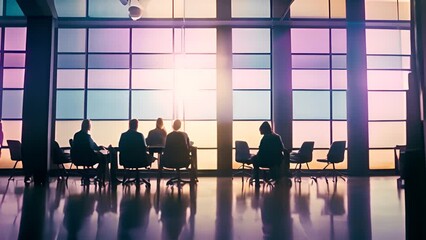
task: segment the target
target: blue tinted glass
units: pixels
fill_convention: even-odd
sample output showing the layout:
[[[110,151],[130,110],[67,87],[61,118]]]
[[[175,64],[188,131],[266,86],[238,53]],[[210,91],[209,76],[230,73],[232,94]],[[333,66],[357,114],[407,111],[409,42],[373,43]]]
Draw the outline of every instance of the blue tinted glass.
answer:
[[[57,63],[57,67],[60,68],[64,69],[71,68],[85,68],[85,55],[83,54],[71,54],[73,55],[58,54]]]
[[[129,119],[129,91],[121,90],[94,90],[90,91],[89,89],[88,93],[87,108],[87,117],[90,119]]]
[[[269,120],[271,117],[271,97],[269,91],[233,91],[233,118],[239,120],[246,119]]]
[[[121,4],[120,1],[114,0],[88,0],[89,6],[89,14],[88,12],[89,17],[114,18],[129,18],[128,7]]]
[[[63,90],[65,91],[57,90],[56,113],[56,119],[80,119],[84,118],[84,90],[77,90],[79,91],[73,90],[69,91]]]
[[[21,90],[5,90],[3,91],[2,112],[2,118],[22,118],[23,98],[23,91]]]
[[[127,54],[89,54],[88,63],[88,68],[96,68],[117,69],[121,69],[125,68],[125,69],[129,68],[129,55]]]
[[[173,91],[132,91],[132,118],[143,119],[151,119],[153,120],[159,117],[166,119],[173,119]]]
[[[3,16],[3,0],[0,0],[0,16]]]
[[[86,30],[84,29],[59,29],[58,32],[58,52],[85,52],[86,36]]]
[[[292,58],[292,67],[295,68],[312,68],[325,69],[329,69],[330,62],[329,61],[329,56],[327,55],[293,55]]]
[[[410,69],[410,57],[400,56],[367,56],[367,69]]]
[[[270,56],[268,55],[238,55],[234,54],[233,57],[233,68],[249,68],[254,69],[252,68],[259,69],[265,69],[270,68]]]
[[[330,96],[328,91],[293,91],[293,119],[330,119]]]
[[[67,0],[55,0],[55,6],[57,11],[58,17],[86,17],[86,0],[75,0],[71,1]]]
[[[142,55],[132,55],[132,68],[174,68],[174,60],[173,55],[165,54],[160,54],[156,55],[152,54],[146,54]]]
[[[333,99],[332,100],[333,115],[333,119],[345,120],[346,118],[347,113],[346,108],[346,91],[333,91],[332,94]]]
[[[6,16],[24,16],[24,15],[16,0],[6,0]]]
[[[332,58],[332,68],[335,69],[345,69],[347,68],[346,63],[346,55],[333,55]]]

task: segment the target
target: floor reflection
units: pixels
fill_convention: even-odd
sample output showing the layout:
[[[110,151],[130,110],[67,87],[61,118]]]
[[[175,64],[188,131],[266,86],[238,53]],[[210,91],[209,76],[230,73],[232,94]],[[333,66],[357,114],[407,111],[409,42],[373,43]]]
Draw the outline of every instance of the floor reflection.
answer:
[[[246,181],[239,178],[200,178],[197,185],[186,184],[180,189],[176,187],[166,187],[166,180],[151,179],[151,188],[131,186],[120,186],[101,188],[92,185],[86,187],[80,186],[79,178],[71,178],[67,181],[59,181],[52,179],[48,187],[25,187],[23,180],[7,181],[7,177],[0,177],[0,225],[2,232],[0,239],[165,239],[356,239],[362,235],[362,239],[379,239],[384,238],[403,239],[405,234],[404,219],[404,194],[397,190],[394,177],[349,178],[347,182],[341,181],[337,183],[321,181],[313,183],[306,178],[301,183],[285,184],[279,184],[274,187],[262,186],[256,189]]]

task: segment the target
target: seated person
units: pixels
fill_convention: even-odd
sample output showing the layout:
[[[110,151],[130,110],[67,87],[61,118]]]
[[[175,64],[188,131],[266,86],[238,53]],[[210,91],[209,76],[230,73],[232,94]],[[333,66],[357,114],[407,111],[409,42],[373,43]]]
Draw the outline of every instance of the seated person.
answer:
[[[156,128],[149,131],[148,136],[146,139],[146,142],[148,146],[165,146],[165,143],[167,134],[164,128],[163,121],[163,119],[162,118],[158,118],[156,121]]]
[[[259,182],[259,167],[267,167],[271,169],[271,173],[273,174],[272,178],[275,179],[279,178],[279,172],[281,164],[283,161],[285,154],[287,155],[288,152],[285,148],[279,135],[273,132],[269,123],[265,121],[261,125],[259,129],[261,135],[264,135],[261,140],[258,152],[256,155],[251,158],[251,160],[254,166],[254,177],[257,185]],[[289,163],[288,157],[284,164],[283,168],[287,168],[283,172],[288,173]]]
[[[71,158],[74,164],[79,165],[92,165],[99,164],[97,168],[98,172],[97,176],[103,180],[106,167],[106,158],[99,150],[105,149],[105,147],[97,145],[93,140],[88,132],[89,132],[91,128],[91,124],[90,120],[86,119],[82,121],[82,122],[80,131],[74,134],[71,149]]]
[[[173,166],[173,168],[178,168],[187,167],[190,163],[190,142],[188,136],[185,132],[179,131],[181,125],[181,121],[177,119],[173,123],[173,131],[167,135],[166,140],[165,146],[164,153],[161,158],[161,165],[166,167]]]
[[[156,159],[147,153],[147,148],[143,134],[137,131],[138,125],[138,119],[133,119],[129,121],[129,130],[121,134],[119,142],[120,160],[120,164],[126,167],[132,168],[144,167],[149,165]]]

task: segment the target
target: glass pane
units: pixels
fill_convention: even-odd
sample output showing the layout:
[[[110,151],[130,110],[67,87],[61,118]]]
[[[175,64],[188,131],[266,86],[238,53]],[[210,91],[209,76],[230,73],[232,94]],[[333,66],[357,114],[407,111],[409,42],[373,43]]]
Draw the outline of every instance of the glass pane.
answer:
[[[81,69],[82,70],[70,70],[58,69],[57,72],[57,88],[84,88],[85,84],[85,70]]]
[[[3,72],[3,88],[23,88],[24,86],[24,81],[25,69],[4,69]]]
[[[132,104],[131,108],[132,114],[132,118],[143,119],[150,119],[154,120],[160,117],[167,119],[173,119],[173,91],[132,91]]]
[[[198,149],[197,154],[197,166],[199,170],[208,170],[217,169],[217,150],[203,149]]]
[[[326,91],[293,91],[293,119],[330,119],[330,92]]]
[[[216,53],[216,28],[204,29],[197,29],[189,28],[183,30],[183,39],[185,39],[185,47],[184,51],[187,53]]]
[[[408,90],[408,75],[409,71],[395,71],[375,70],[367,70],[368,86],[368,90]]]
[[[397,0],[389,0],[385,1],[381,0],[365,0],[365,16],[366,20],[398,20]]]
[[[12,121],[2,120],[3,133],[4,133],[3,143],[2,146],[6,146],[7,144],[6,140],[17,140],[21,141],[22,127],[22,122],[21,120],[15,121],[17,120]],[[3,149],[2,152],[2,154],[8,150]]]
[[[138,69],[136,70],[132,70],[132,89],[172,89],[174,85],[173,79],[174,69]]]
[[[233,68],[240,68],[242,69],[246,68],[253,69],[268,69],[271,67],[270,56],[271,55],[238,55],[234,54],[233,57]]]
[[[404,30],[382,29],[366,29],[366,48],[367,54],[407,54],[407,55],[411,54],[409,30]],[[388,39],[387,41],[383,41],[383,39]]]
[[[175,55],[175,67],[178,68],[216,68],[216,55],[214,54],[178,54],[180,55]]]
[[[335,69],[345,69],[347,67],[346,60],[346,55],[333,55],[332,58],[332,68]]]
[[[91,131],[91,135],[94,141],[99,145],[107,146],[111,144],[113,146],[118,146],[119,139],[122,133],[128,130],[128,123],[127,119],[122,121],[91,121],[92,125]]]
[[[86,66],[86,59],[84,54],[74,54],[72,55],[58,54],[57,59],[57,67],[60,68],[68,69],[73,68],[85,68]]]
[[[185,119],[189,119],[200,120],[205,119],[212,120],[216,119],[216,91],[205,90],[203,91],[193,91],[189,93],[184,95],[181,100],[177,99],[180,103],[177,105],[182,104],[183,115]]]
[[[368,104],[369,120],[406,120],[406,92],[368,92]]]
[[[139,53],[173,53],[173,33],[171,28],[166,28],[160,29],[151,28],[147,29],[132,29],[132,52]]]
[[[258,148],[260,144],[260,141],[262,137],[259,132],[259,128],[262,123],[262,121],[233,121],[233,147],[235,147],[235,144],[234,146],[236,140],[242,140],[247,142],[250,148]]]
[[[25,53],[4,53],[4,67],[25,67]]]
[[[335,89],[347,89],[347,71],[345,70],[332,70],[332,88]]]
[[[86,0],[75,0],[71,1],[61,0],[55,0],[54,2],[58,17],[86,17]]]
[[[0,16],[1,16],[5,15],[3,13],[3,7],[4,1],[2,0],[0,0]]]
[[[331,0],[330,2],[331,6],[329,7],[331,7],[330,12],[331,10],[331,18],[346,18],[346,0]]]
[[[101,68],[120,69],[125,68],[125,69],[129,68],[129,55],[125,54],[89,54],[88,59],[88,67],[91,68]]]
[[[367,56],[367,68],[370,69],[405,69],[409,70],[410,68],[410,57],[390,56]]]
[[[332,103],[333,119],[344,120],[345,120],[347,115],[346,104],[346,91],[333,91],[332,94],[333,100],[332,98]]]
[[[215,69],[175,69],[175,86],[176,90],[184,94],[190,94],[195,91],[202,89],[216,89],[216,82],[217,78]]]
[[[21,51],[26,49],[26,28],[12,28],[8,27],[6,28],[5,29],[5,43],[4,50],[21,50]]]
[[[116,89],[128,89],[129,87],[130,74],[129,70],[96,70],[90,69],[92,70],[88,70],[88,88],[95,88]]]
[[[329,42],[329,29],[291,29],[291,47],[292,53],[330,53]]]
[[[332,124],[332,141],[348,141],[347,138],[347,122],[345,121],[333,121]]]
[[[327,55],[293,55],[292,58],[292,67],[295,68],[310,68],[325,69],[329,69],[330,67],[329,56]]]
[[[66,147],[70,147],[69,143],[69,139],[72,139],[75,133],[81,130],[81,120],[77,121],[65,121],[61,120],[55,122],[55,139],[58,143],[61,146]]]
[[[91,52],[130,52],[130,30],[128,29],[89,29],[89,40],[88,51]]]
[[[347,53],[347,42],[346,29],[333,29],[331,30],[332,36],[332,53]]]
[[[112,91],[110,90],[88,90],[87,111],[87,118],[92,119],[129,119],[129,91],[119,90]]]
[[[58,52],[85,52],[86,46],[86,29],[58,29]]]
[[[141,3],[143,11],[142,18],[172,18],[172,0],[156,0],[154,1],[141,1]]]
[[[132,55],[132,68],[170,68],[170,69],[174,68],[174,57],[173,55],[165,54],[156,54],[158,55],[150,54],[146,54],[142,55]]]
[[[330,121],[293,121],[293,146],[301,146],[304,141],[315,141],[315,148],[328,148],[330,145]]]
[[[84,119],[84,91],[82,90],[75,91],[75,90],[69,91],[71,90],[57,90],[56,111],[56,119]]]
[[[250,69],[233,69],[232,71],[233,89],[270,89],[271,85],[271,74],[270,70]]]
[[[195,146],[203,148],[216,148],[217,146],[217,122],[215,121],[185,121],[185,123],[183,123],[184,129],[183,129],[188,135],[191,141],[193,141]]]
[[[408,0],[399,0],[398,2],[399,12],[398,10],[399,16],[399,20],[404,20],[409,21],[411,18],[410,5],[410,1]]]
[[[370,157],[369,164],[369,169],[395,169],[395,165],[394,152],[393,150],[370,150],[369,153],[369,159]]]
[[[216,0],[202,0],[204,1],[196,0],[174,0],[174,17],[177,18],[216,18]]]
[[[89,9],[88,13],[88,17],[110,18],[125,18],[129,19],[128,6],[124,6],[119,2],[121,1],[113,0],[88,0],[88,4]]]
[[[232,29],[232,53],[271,53],[270,36],[270,29]]]
[[[270,16],[270,0],[232,0],[231,4],[232,13],[232,17],[235,18],[269,18]]]
[[[16,0],[6,0],[6,16],[24,16],[24,15]]]
[[[269,91],[233,91],[233,119],[262,119],[266,120],[271,118],[271,95]]]
[[[369,142],[370,148],[393,147],[397,145],[406,145],[406,122],[369,122]]]
[[[23,91],[21,90],[5,90],[3,91],[2,112],[2,117],[3,119],[8,118],[17,119],[22,118],[23,98]]]
[[[290,13],[291,18],[329,18],[329,1],[327,0],[297,0],[299,1],[295,1],[291,4]]]
[[[330,87],[330,71],[328,70],[293,70],[292,73],[292,85],[293,89],[329,89]]]

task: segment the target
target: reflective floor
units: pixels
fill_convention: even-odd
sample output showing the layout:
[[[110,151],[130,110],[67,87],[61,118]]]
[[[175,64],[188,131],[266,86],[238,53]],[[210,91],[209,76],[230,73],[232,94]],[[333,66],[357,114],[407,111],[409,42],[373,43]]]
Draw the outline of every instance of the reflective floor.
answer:
[[[405,239],[404,191],[397,189],[396,177],[349,178],[346,182],[339,180],[336,184],[330,181],[328,186],[324,179],[319,179],[317,184],[304,177],[301,184],[293,182],[292,186],[282,183],[273,188],[261,186],[258,190],[241,179],[201,177],[197,185],[186,185],[180,190],[175,187],[166,187],[166,178],[159,181],[151,178],[151,189],[122,186],[99,188],[93,185],[81,187],[79,178],[71,178],[66,182],[52,179],[48,188],[30,186],[26,188],[21,178],[8,182],[6,177],[0,177],[0,239],[198,239],[386,239]]]

